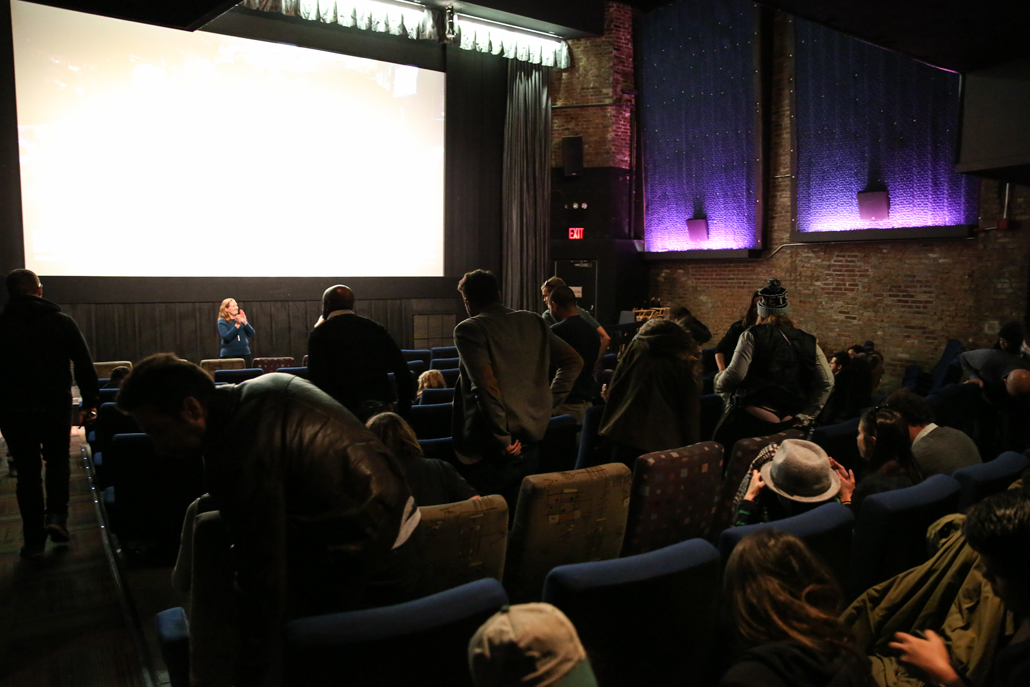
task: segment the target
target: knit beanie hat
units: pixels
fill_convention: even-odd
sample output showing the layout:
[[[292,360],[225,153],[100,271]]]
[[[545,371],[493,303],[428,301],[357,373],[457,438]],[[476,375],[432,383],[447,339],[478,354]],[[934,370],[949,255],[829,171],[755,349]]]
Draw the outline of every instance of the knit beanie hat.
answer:
[[[758,292],[760,299],[757,305],[758,316],[765,318],[774,315],[785,315],[789,314],[789,307],[787,301],[787,290],[782,287],[778,279],[774,278],[769,280],[766,286]]]

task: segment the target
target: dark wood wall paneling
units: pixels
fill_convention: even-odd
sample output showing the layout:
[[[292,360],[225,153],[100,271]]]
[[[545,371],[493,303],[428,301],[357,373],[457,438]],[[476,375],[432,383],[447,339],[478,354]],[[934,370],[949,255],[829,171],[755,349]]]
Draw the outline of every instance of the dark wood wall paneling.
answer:
[[[95,361],[118,360],[136,361],[156,352],[172,352],[193,362],[218,357],[220,348],[217,327],[218,303],[208,302],[187,303],[75,303],[62,305],[62,309],[76,320]],[[257,333],[251,347],[255,357],[293,356],[298,366],[307,351],[307,337],[321,313],[320,302],[314,301],[262,301],[240,302]],[[457,311],[461,304],[456,299],[388,299],[359,301],[355,307],[357,314],[370,318],[385,326],[401,348],[410,348],[414,339],[413,317],[417,314],[462,314]]]

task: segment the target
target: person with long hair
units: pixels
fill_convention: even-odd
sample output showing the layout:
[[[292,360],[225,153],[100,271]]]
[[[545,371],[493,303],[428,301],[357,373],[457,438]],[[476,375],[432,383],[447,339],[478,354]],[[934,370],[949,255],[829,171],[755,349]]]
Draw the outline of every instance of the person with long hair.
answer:
[[[819,414],[833,390],[834,380],[825,356],[814,336],[796,327],[789,316],[788,293],[778,279],[771,279],[760,292],[757,323],[741,334],[729,366],[715,376],[715,391],[727,398],[727,407],[712,437],[729,452],[737,440],[774,434],[793,427],[807,427]]]
[[[245,312],[241,309],[233,298],[225,298],[220,305],[217,324],[221,342],[220,358],[244,358],[247,368],[251,366],[253,358],[250,346],[250,340],[255,336],[255,330],[249,323]]]
[[[392,412],[383,412],[370,418],[365,424],[397,459],[405,470],[407,483],[418,506],[429,506],[456,502],[479,497],[478,492],[466,482],[451,464],[441,460],[425,458],[413,428],[399,415]]]
[[[841,480],[840,499],[846,505],[850,505],[855,512],[859,512],[863,501],[869,495],[912,486],[921,482],[923,478],[913,455],[908,424],[900,413],[888,407],[879,406],[865,412],[861,417],[857,441],[860,454],[866,464],[866,475],[856,482],[853,471],[848,470],[835,461],[831,461]]]
[[[446,381],[441,371],[436,369],[431,369],[423,372],[419,375],[417,383],[416,398],[420,399],[423,391],[427,389],[442,389],[446,387]]]
[[[758,314],[757,305],[760,298],[760,291],[755,291],[752,295],[748,308],[744,310],[739,320],[733,322],[725,334],[716,346],[715,360],[719,371],[725,370],[732,356],[741,335],[745,330],[757,323]]]
[[[837,619],[844,602],[840,588],[827,569],[800,539],[790,534],[773,529],[763,530],[744,538],[734,549],[725,568],[724,588],[729,625],[746,649],[720,681],[721,687],[868,687],[874,684],[867,659],[858,652],[850,629]]]
[[[688,446],[700,441],[700,365],[697,345],[688,331],[674,321],[663,319],[652,319],[642,326],[620,360],[608,389],[608,396],[599,432],[607,445],[601,450],[610,452],[610,462],[623,462],[632,470],[637,457],[645,453]]]

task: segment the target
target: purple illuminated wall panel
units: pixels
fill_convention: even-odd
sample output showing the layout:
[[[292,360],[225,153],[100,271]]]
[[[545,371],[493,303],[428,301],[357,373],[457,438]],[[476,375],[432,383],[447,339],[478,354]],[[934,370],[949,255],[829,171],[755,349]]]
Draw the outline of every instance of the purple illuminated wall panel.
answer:
[[[960,106],[958,75],[929,67],[909,58],[873,46],[808,21],[795,18],[795,105],[797,148],[797,229],[802,232],[844,231],[858,229],[952,226],[977,222],[977,180],[953,172]],[[860,219],[856,194],[862,190],[889,190],[890,218],[876,221]]]
[[[753,3],[739,0],[682,0],[643,16],[639,44],[646,203],[645,228],[646,250],[656,252],[758,247],[756,196],[760,177],[759,103],[756,76],[757,9]],[[708,240],[691,241],[686,220],[694,218],[708,218]]]

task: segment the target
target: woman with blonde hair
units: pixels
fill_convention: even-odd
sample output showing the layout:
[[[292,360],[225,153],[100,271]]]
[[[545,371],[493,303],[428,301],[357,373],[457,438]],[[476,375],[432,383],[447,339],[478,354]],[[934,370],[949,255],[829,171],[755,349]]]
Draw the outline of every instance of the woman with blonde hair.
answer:
[[[221,346],[220,358],[243,358],[248,368],[252,365],[253,356],[250,347],[250,340],[255,336],[255,330],[249,323],[245,312],[241,309],[233,298],[227,298],[222,301],[219,310],[218,328]]]
[[[418,379],[416,398],[420,398],[424,389],[441,389],[446,387],[446,382],[440,370],[433,369],[422,372]]]

